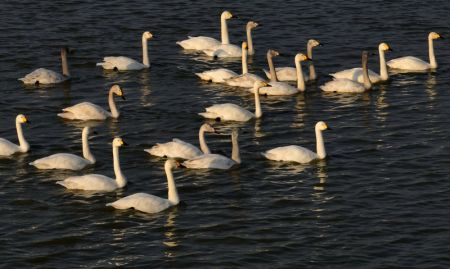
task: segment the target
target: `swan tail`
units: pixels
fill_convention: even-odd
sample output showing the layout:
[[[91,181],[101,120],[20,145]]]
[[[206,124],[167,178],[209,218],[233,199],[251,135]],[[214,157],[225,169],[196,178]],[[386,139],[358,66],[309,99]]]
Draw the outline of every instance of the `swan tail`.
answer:
[[[75,119],[74,114],[69,112],[64,112],[63,113],[59,113],[56,115],[62,118],[69,119]]]
[[[205,118],[212,119],[216,119],[218,117],[217,114],[209,112],[202,112],[197,114]]]
[[[65,181],[57,181],[56,184],[58,184],[66,188],[69,188]]]
[[[197,75],[201,80],[210,81],[211,81],[211,77],[210,77],[207,75],[203,73],[195,73],[195,75]]]
[[[151,155],[158,156],[164,156],[162,155],[161,155],[160,148],[160,144],[156,143],[158,144],[155,144],[152,148],[148,149],[145,149],[143,150]]]

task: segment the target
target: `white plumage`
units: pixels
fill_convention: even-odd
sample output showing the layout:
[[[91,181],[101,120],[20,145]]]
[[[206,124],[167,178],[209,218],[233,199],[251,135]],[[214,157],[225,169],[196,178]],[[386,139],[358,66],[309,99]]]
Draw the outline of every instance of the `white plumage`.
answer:
[[[249,73],[245,73],[245,74],[235,76],[225,80],[225,83],[230,86],[238,87],[249,88],[253,87],[254,83],[257,82],[264,82],[265,80],[259,76],[254,74]]]
[[[351,68],[353,69],[348,69],[331,74],[330,75],[335,78],[338,79],[345,79],[352,80],[357,82],[362,83],[364,82],[363,77],[363,72],[362,68]],[[381,77],[378,74],[371,70],[368,70],[369,77],[371,82],[373,83],[377,83],[381,81]]]
[[[235,166],[236,162],[229,158],[219,154],[205,154],[189,160],[183,162],[183,166],[187,168],[196,169],[223,169],[225,170],[231,168],[234,164]]]
[[[237,105],[229,103],[223,104],[218,104],[205,108],[206,112],[198,113],[205,118],[214,119],[219,119],[225,121],[247,121],[254,118],[254,114],[251,112]]]
[[[338,79],[332,79],[334,80],[328,82],[321,86],[320,87],[323,91],[328,92],[350,93],[361,93],[365,91],[366,91],[365,87],[360,83],[353,80],[340,78]]]
[[[25,115],[19,114],[18,116],[17,114],[15,121],[17,133],[17,136],[19,141],[19,145],[17,145],[3,138],[0,138],[0,156],[10,156],[16,153],[21,152],[23,153],[28,151],[29,149],[29,145],[27,141],[25,140],[22,129],[22,124],[27,123],[29,122]]]
[[[231,44],[222,44],[217,47],[210,49],[203,50],[203,52],[207,55],[211,57],[224,58],[237,58],[242,56],[241,48],[235,45]]]
[[[188,36],[188,39],[181,41],[175,42],[179,45],[184,49],[189,50],[197,50],[197,51],[201,50],[212,49],[216,47],[220,46],[221,42],[216,39],[210,37],[200,36],[194,37]]]
[[[277,81],[296,81],[297,79],[296,68],[292,67],[278,67],[274,69],[276,70]],[[271,79],[271,76],[269,71],[265,69],[263,69],[264,72],[269,79]],[[309,78],[306,73],[303,73],[304,78],[305,82],[309,81]]]
[[[228,79],[239,75],[235,72],[228,69],[222,68],[218,68],[220,69],[215,69],[206,71],[199,73],[195,74],[203,80],[210,81],[216,83],[222,83],[226,81]]]

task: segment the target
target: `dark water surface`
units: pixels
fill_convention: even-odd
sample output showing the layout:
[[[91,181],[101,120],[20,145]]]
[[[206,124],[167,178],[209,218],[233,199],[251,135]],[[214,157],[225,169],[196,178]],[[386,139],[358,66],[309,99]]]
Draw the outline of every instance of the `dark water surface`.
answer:
[[[448,1],[292,1],[219,1],[78,1],[5,1],[0,4],[2,12],[0,40],[1,136],[16,141],[14,118],[19,112],[28,115],[33,124],[23,128],[32,150],[28,153],[0,160],[0,263],[2,268],[109,268],[113,267],[236,268],[450,268],[450,143],[448,138],[450,130],[450,52],[447,39],[435,41],[435,49],[440,67],[436,73],[397,76],[366,94],[342,96],[322,93],[318,87],[330,79],[325,74],[360,65],[360,50],[367,49],[377,53],[377,44],[386,40],[394,50],[387,58],[412,55],[427,59],[427,33],[434,30],[449,35]],[[226,8],[245,19],[229,21],[231,43],[237,44],[244,39],[244,25],[249,18],[263,23],[253,32],[256,51],[249,70],[262,74],[266,49],[271,48],[291,54],[305,50],[307,38],[317,38],[326,45],[315,50],[316,67],[320,78],[317,84],[310,85],[306,93],[295,96],[262,98],[264,119],[240,124],[219,123],[215,127],[226,133],[234,126],[241,127],[240,141],[243,165],[229,171],[202,171],[176,170],[175,177],[183,205],[154,215],[108,209],[105,204],[123,196],[142,191],[165,197],[167,193],[162,159],[149,157],[142,149],[175,137],[197,144],[197,130],[204,120],[195,114],[214,103],[231,102],[253,109],[253,96],[232,88],[200,82],[192,73],[221,66],[240,71],[240,61],[215,61],[182,52],[175,42],[189,35],[220,36],[218,16]],[[123,85],[127,100],[117,102],[122,114],[119,119],[98,123],[90,146],[99,163],[82,172],[40,171],[27,164],[34,159],[58,152],[81,153],[80,134],[84,124],[64,121],[55,116],[62,108],[83,101],[90,101],[105,107],[107,90],[114,82]],[[107,194],[89,194],[66,191],[54,181],[76,174],[99,173],[112,176],[111,141],[116,134],[121,136],[131,145],[121,150],[122,166],[130,184],[123,190]],[[334,129],[324,133],[329,158],[307,165],[274,163],[263,159],[257,153],[277,146],[295,144],[315,149],[314,124],[323,119]],[[76,50],[69,60],[73,79],[70,84],[46,88],[25,87],[16,79],[39,67],[60,71],[59,48],[65,44]],[[150,71],[120,73],[106,72],[94,66],[103,56],[120,55],[141,59],[141,33],[147,29],[156,36],[149,44],[152,66]],[[230,152],[229,137],[207,136],[212,151]],[[274,61],[278,66],[293,65],[293,57],[279,57]],[[378,71],[378,56],[372,56],[369,62],[371,68]]]

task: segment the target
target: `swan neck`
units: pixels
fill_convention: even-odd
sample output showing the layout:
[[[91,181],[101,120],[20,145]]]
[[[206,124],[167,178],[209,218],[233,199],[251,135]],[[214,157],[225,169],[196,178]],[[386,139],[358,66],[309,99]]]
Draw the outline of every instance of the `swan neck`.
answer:
[[[276,72],[273,62],[272,56],[268,53],[267,55],[267,59],[269,67],[271,77],[270,80],[272,82],[276,82],[278,81]]]
[[[438,65],[435,57],[434,48],[433,40],[430,36],[428,39],[429,53],[429,55],[430,67],[434,69],[438,67]]]
[[[309,80],[311,81],[316,79],[317,77],[313,61],[310,61],[309,64]],[[311,60],[313,59],[313,55],[312,50],[313,48],[311,44],[309,43],[308,42],[307,49],[307,55]]]
[[[379,47],[379,52],[380,70],[380,74],[381,80],[383,80],[384,81],[389,79],[388,71],[387,70],[387,66],[385,58],[385,51],[380,48]]]
[[[116,178],[116,182],[117,184],[120,188],[124,187],[127,183],[127,179],[126,178],[123,174],[121,170],[119,156],[119,147],[113,145],[113,160],[114,170]]]
[[[258,85],[255,85],[254,88],[255,107],[255,118],[261,118],[263,114],[262,111],[260,100],[260,96],[259,92],[260,88]]]
[[[89,132],[86,128],[83,130],[82,137],[82,143],[83,157],[87,160],[92,164],[94,164],[96,161],[95,157],[92,154],[90,150],[88,138],[89,134]]]
[[[299,91],[305,91],[305,83],[303,74],[302,69],[301,62],[299,61],[295,61],[296,70],[297,78],[297,87]]]
[[[21,152],[26,152],[29,150],[29,146],[30,147],[23,134],[22,125],[20,122],[16,122],[16,127],[19,144],[19,147]]]
[[[221,17],[221,38],[222,44],[227,45],[225,44],[230,44],[229,39],[228,29],[227,24],[227,20],[223,17]]]
[[[254,56],[254,51],[252,37],[252,32],[251,34],[252,29],[251,27],[247,27],[246,31],[247,37],[248,51],[248,55],[252,56],[253,54]]]
[[[67,53],[64,51],[62,51],[61,54],[62,68],[62,72],[64,76],[69,77],[70,77],[69,67],[68,66]]]
[[[240,153],[238,141],[237,137],[233,136],[232,137],[232,160],[239,164],[241,163]]]
[[[203,128],[200,128],[199,133],[199,142],[201,150],[204,154],[209,154],[211,153],[209,148],[206,143],[205,136],[205,132]]]
[[[111,116],[114,118],[118,118],[120,114],[116,106],[114,99],[114,93],[112,89],[111,89],[109,93],[108,100],[109,105],[111,113]]]
[[[148,42],[146,38],[144,37],[142,37],[142,44],[143,64],[144,65],[147,67],[150,67],[150,64],[148,52]]]
[[[316,135],[316,148],[317,154],[319,159],[323,159],[326,157],[326,153],[323,136],[322,131],[318,128],[316,127],[315,131]]]
[[[248,73],[248,68],[247,57],[248,53],[246,49],[244,48],[242,48],[242,74],[244,74]]]
[[[169,165],[169,167],[166,166],[165,168],[166,178],[167,176],[168,190],[168,198],[169,202],[171,205],[175,205],[179,204],[179,197],[178,193],[174,179],[172,169]]]
[[[365,57],[363,56],[362,62],[363,80],[364,88],[367,90],[371,89],[372,85],[368,74],[367,57]]]

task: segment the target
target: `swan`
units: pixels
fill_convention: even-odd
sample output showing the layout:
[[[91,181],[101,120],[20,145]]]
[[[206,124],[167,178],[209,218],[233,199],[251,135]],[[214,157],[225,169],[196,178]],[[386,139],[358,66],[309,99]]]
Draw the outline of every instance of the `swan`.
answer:
[[[33,84],[37,85],[42,84],[56,84],[64,82],[70,79],[70,75],[68,65],[67,56],[68,52],[68,48],[65,47],[61,49],[62,73],[60,74],[51,70],[43,68],[39,68],[23,77],[18,79],[25,84]]]
[[[137,193],[127,196],[116,201],[115,202],[106,204],[106,206],[111,206],[117,209],[123,210],[131,208],[146,213],[157,213],[163,211],[172,206],[178,205],[180,201],[179,197],[175,183],[172,171],[175,168],[179,167],[180,163],[170,159],[166,161],[164,166],[167,179],[168,191],[168,199],[166,199],[153,195],[145,193]]]
[[[150,67],[150,63],[148,53],[148,41],[153,37],[152,33],[147,31],[142,34],[142,48],[143,58],[142,63],[130,58],[122,56],[112,56],[104,57],[103,62],[95,64],[98,66],[102,66],[103,69],[108,70],[128,71],[137,70],[147,69]]]
[[[89,174],[81,176],[75,176],[67,178],[62,181],[57,181],[56,183],[63,186],[68,189],[89,191],[106,192],[113,191],[119,188],[123,188],[127,183],[127,179],[123,174],[120,167],[119,154],[119,147],[126,145],[126,144],[121,137],[115,137],[112,143],[113,153],[114,170],[116,179],[110,178],[106,176],[97,174]]]
[[[89,148],[88,139],[90,127],[83,127],[82,135],[82,139],[83,157],[78,156],[73,154],[63,153],[54,154],[34,161],[29,164],[34,166],[39,169],[61,169],[76,170],[80,170],[84,168],[88,165],[93,165],[96,161]]]
[[[370,80],[373,83],[378,83],[383,81],[387,81],[389,78],[387,67],[385,59],[385,51],[392,51],[391,47],[385,42],[379,44],[378,48],[379,52],[380,68],[380,75],[376,74],[376,73],[369,69],[368,71]],[[335,78],[344,78],[357,81],[357,82],[362,83],[364,82],[363,75],[363,71],[361,67],[357,68],[347,69],[330,75]]]
[[[247,54],[248,56],[247,43],[248,42],[243,42],[242,49],[242,75],[237,75],[224,80],[225,83],[230,86],[249,88],[253,86],[256,81],[263,82],[264,82],[264,79],[254,74],[248,73]]]
[[[234,16],[228,11],[224,11],[221,15],[221,42],[216,39],[209,37],[202,36],[194,37],[189,36],[186,40],[175,42],[179,45],[186,50],[195,50],[199,51],[207,49],[212,49],[221,45],[222,44],[229,44],[229,37],[227,24],[227,20],[232,18]]]
[[[242,121],[244,122],[254,118],[260,118],[262,115],[261,105],[260,102],[259,89],[267,85],[267,83],[263,82],[255,82],[253,87],[254,91],[255,101],[255,114],[237,105],[229,103],[221,104],[214,105],[206,108],[206,112],[198,113],[205,118],[228,121]]]
[[[280,68],[275,68],[276,72],[277,80],[280,81],[296,81],[297,77],[296,68],[292,67],[278,67]],[[312,49],[317,46],[322,46],[322,44],[318,41],[314,39],[310,39],[307,43],[307,56],[312,60]],[[310,74],[308,77],[305,72],[304,75],[304,80],[307,82],[311,80],[311,81],[316,79],[316,74],[314,66],[312,61],[311,60],[309,68],[310,70]],[[267,78],[271,79],[271,73],[265,69],[263,69],[267,77]]]
[[[364,82],[362,83],[356,82],[356,81],[344,78],[336,78],[319,87],[324,91],[328,92],[351,93],[361,93],[371,89],[372,84],[369,78],[367,63],[368,59],[368,55],[367,51],[363,51],[362,56],[362,62],[363,78]]]
[[[323,159],[326,157],[326,153],[324,143],[322,132],[325,130],[330,129],[324,121],[320,121],[315,124],[316,144],[316,149],[317,153],[305,148],[300,146],[292,145],[274,148],[261,154],[269,160],[280,161],[284,161],[302,163],[302,164],[310,162],[317,159]]]
[[[85,120],[83,121],[92,120],[104,120],[109,117],[118,118],[120,114],[115,104],[114,99],[114,94],[120,97],[125,100],[123,91],[119,85],[113,85],[110,89],[109,94],[108,101],[111,112],[109,112],[99,106],[89,102],[83,102],[70,107],[64,108],[62,113],[57,114],[59,117],[71,120]]]
[[[439,66],[436,61],[434,50],[433,40],[443,38],[439,33],[434,32],[430,32],[428,36],[429,56],[429,63],[426,62],[416,57],[409,56],[393,59],[387,62],[387,64],[390,69],[395,69],[412,72],[417,71],[425,71],[431,69],[435,69]]]
[[[216,132],[212,126],[206,123],[200,127],[199,134],[199,141],[201,150],[191,144],[185,142],[176,138],[169,142],[162,144],[158,143],[150,149],[143,150],[154,156],[173,158],[190,159],[194,158],[203,154],[207,154],[211,153],[206,143],[204,135],[205,132],[214,133]]]
[[[248,54],[249,56],[253,56],[255,53],[254,46],[253,48],[252,30],[258,26],[260,24],[258,23],[253,21],[249,21],[246,26],[246,31],[248,47]]]
[[[305,92],[305,87],[304,74],[302,70],[301,63],[303,61],[310,61],[309,57],[301,53],[296,54],[295,59],[296,70],[297,80],[297,88],[288,84],[284,82],[277,82],[277,74],[275,73],[275,69],[273,65],[272,57],[279,55],[279,53],[270,49],[267,54],[267,59],[269,64],[269,68],[272,75],[271,80],[268,87],[264,87],[260,89],[260,94],[269,95],[291,95],[296,94],[300,92]],[[250,90],[252,93],[253,89]]]
[[[232,155],[231,159],[222,155],[218,154],[205,154],[200,156],[183,162],[182,165],[184,167],[194,169],[221,169],[225,170],[229,169],[233,166],[241,163],[240,152],[239,154],[238,137],[238,129],[233,129],[231,136],[232,144]]]
[[[20,114],[16,116],[16,120],[15,120],[18,139],[19,141],[19,145],[17,145],[3,138],[0,138],[0,156],[9,156],[14,154],[18,152],[22,152],[23,153],[28,152],[28,151],[30,147],[28,143],[25,139],[23,134],[22,127],[21,125],[25,123],[30,123],[26,116],[22,114]]]

